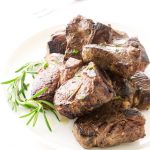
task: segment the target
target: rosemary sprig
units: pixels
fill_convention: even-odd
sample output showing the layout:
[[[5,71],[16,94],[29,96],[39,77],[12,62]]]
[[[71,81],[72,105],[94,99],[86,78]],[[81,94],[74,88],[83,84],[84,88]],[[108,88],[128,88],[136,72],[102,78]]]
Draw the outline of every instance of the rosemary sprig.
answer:
[[[80,52],[78,50],[74,48],[72,51],[72,54],[76,55]]]
[[[51,127],[49,123],[48,118],[46,114],[46,110],[50,110],[56,117],[59,121],[59,117],[58,117],[54,106],[51,102],[47,101],[40,99],[42,100],[37,99],[39,96],[46,92],[48,88],[46,87],[39,91],[34,95],[29,98],[27,98],[27,92],[29,88],[30,83],[26,83],[26,79],[28,75],[32,75],[31,76],[33,79],[40,69],[45,69],[48,67],[48,63],[44,61],[39,61],[41,62],[35,62],[27,63],[23,66],[16,70],[15,73],[19,73],[21,74],[12,79],[1,83],[2,84],[9,84],[8,91],[8,100],[11,105],[13,110],[17,111],[18,107],[21,106],[30,109],[30,111],[29,113],[19,117],[22,118],[26,118],[28,117],[29,119],[26,124],[27,125],[29,125],[32,121],[32,125],[35,126],[40,112],[42,113],[46,124],[49,130],[51,131]]]
[[[117,100],[121,100],[124,99],[120,96],[116,96],[112,99]]]

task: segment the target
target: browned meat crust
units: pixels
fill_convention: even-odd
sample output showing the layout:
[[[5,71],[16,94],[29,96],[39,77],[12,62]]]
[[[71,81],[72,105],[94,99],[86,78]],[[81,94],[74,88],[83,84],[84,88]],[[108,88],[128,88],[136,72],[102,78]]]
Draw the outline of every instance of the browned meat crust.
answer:
[[[83,45],[85,45],[91,43],[94,35],[95,33],[95,26],[94,22],[90,19],[85,19],[85,18],[81,16],[77,16],[70,22],[66,28],[66,34],[67,44],[67,48],[65,54],[65,59],[69,59],[67,58],[71,57],[77,58],[81,59],[81,53]],[[77,50],[78,52],[79,53],[74,53],[74,50]]]
[[[54,66],[51,66],[44,70],[40,72],[39,73],[34,80],[32,86],[32,90],[31,94],[33,95],[40,90],[46,87],[48,87],[48,90],[43,94],[39,97],[39,99],[43,99],[51,101],[53,101],[53,99],[54,93],[57,88],[57,87],[59,80],[60,76],[59,69],[53,65]]]
[[[129,108],[130,108],[134,106],[134,99],[137,89],[129,79],[126,79],[120,76],[109,71],[107,71],[107,73],[109,76],[112,82],[113,88],[116,93],[117,96],[113,98],[117,100],[116,101],[120,102],[121,105],[118,107]]]
[[[33,95],[40,90],[46,87],[48,87],[48,89],[44,94],[39,97],[39,99],[43,99],[53,101],[53,97],[56,89],[57,89],[57,87],[60,77],[60,72],[59,68],[62,64],[63,66],[63,61],[64,55],[60,54],[52,53],[54,54],[47,55],[46,59],[48,62],[49,66],[45,70],[41,70],[38,74],[33,81],[31,92],[32,96]]]
[[[112,29],[110,25],[107,26],[101,23],[97,23],[96,26],[96,31],[94,37],[92,41],[92,44],[96,44],[107,43],[112,43],[114,39],[127,38],[128,36],[126,33],[114,30],[115,29]]]
[[[145,69],[145,68],[148,63],[148,61],[146,58],[146,53],[143,47],[135,45],[131,42],[128,41],[127,43],[118,45],[118,43],[110,44],[100,44],[98,45],[92,44],[84,46],[82,53],[83,60],[84,62],[88,62],[92,61],[96,63],[100,68],[105,69],[111,70],[111,71],[116,73],[123,77],[127,78],[135,74],[135,72],[141,69],[142,68]],[[136,43],[137,44],[141,45],[140,44],[137,40]],[[146,64],[145,66],[143,62],[147,63]],[[143,64],[141,68],[141,66],[141,63]]]
[[[94,23],[91,19],[87,19],[81,16],[77,16],[69,23],[66,29],[67,49],[66,47],[65,57],[66,61],[69,57],[79,58],[77,59],[82,59],[81,53],[84,45],[92,43],[94,44],[107,43],[113,43],[111,42],[115,39],[122,38],[127,38],[128,36],[127,34],[122,32],[116,31],[109,26],[107,26],[101,23]],[[78,51],[78,53],[74,53],[74,49]]]
[[[105,105],[101,107],[97,110],[88,115],[86,115],[77,119],[74,124],[73,131],[74,135],[79,143],[85,148],[100,147],[109,147],[115,145],[122,144],[120,143],[132,142],[139,139],[144,137],[145,133],[144,128],[145,120],[141,113],[137,110],[133,109],[120,109],[112,108],[112,105],[105,104]]]
[[[75,74],[82,66],[82,61],[77,59],[73,58],[70,57],[65,63],[65,65],[61,68],[60,81],[60,85],[64,83],[68,80],[72,78]]]
[[[150,106],[150,79],[142,72],[138,72],[133,76],[131,78],[131,82],[137,90],[136,91],[134,99],[134,106],[139,108],[142,109],[148,109]]]
[[[125,38],[115,39],[113,40],[113,44],[120,46],[122,45],[129,46],[131,45],[132,46],[140,49],[141,51],[141,60],[140,65],[138,69],[138,71],[144,71],[148,64],[150,63],[149,60],[148,56],[145,49],[138,39],[139,38],[133,37],[131,38]]]
[[[111,100],[114,95],[113,89],[110,87],[110,83],[108,83],[108,82],[102,74],[102,73],[98,71],[94,63],[90,62],[88,66],[84,67],[81,71],[72,78],[62,85],[59,88],[56,92],[54,98],[54,102],[59,113],[69,118],[74,118],[90,112],[94,109],[99,107],[103,104],[106,103]]]
[[[125,79],[111,72],[106,71],[108,72],[107,73],[111,79],[114,91],[115,91],[117,96],[116,98],[119,100],[116,100],[121,102],[120,108],[121,107],[128,108],[132,107],[136,107],[144,110],[149,108],[150,106],[150,78],[142,72],[137,72],[129,79]],[[115,97],[114,98],[115,100]]]
[[[45,87],[48,87],[48,90],[42,95],[38,98],[41,99],[53,101],[53,97],[57,88],[62,84],[74,76],[75,73],[79,70],[82,65],[82,61],[74,58],[69,58],[65,63],[64,60],[64,55],[56,53],[53,53],[46,56],[46,60],[48,61],[49,66],[47,69],[43,70],[40,71],[36,77],[33,82],[32,89],[32,95],[33,95],[37,92]]]
[[[65,53],[67,43],[66,40],[66,35],[64,31],[62,32],[60,34],[60,32],[56,34],[52,35],[51,39],[48,43],[48,49],[47,54],[54,53],[66,54]]]

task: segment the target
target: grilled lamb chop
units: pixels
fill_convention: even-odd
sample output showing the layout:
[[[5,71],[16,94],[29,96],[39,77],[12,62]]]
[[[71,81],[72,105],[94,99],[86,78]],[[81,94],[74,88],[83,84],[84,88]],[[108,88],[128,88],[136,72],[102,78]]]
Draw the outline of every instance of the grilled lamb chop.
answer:
[[[126,38],[128,37],[127,34],[122,32],[116,31],[109,26],[107,26],[101,23],[94,23],[91,19],[87,19],[81,16],[77,16],[69,23],[66,29],[67,49],[66,47],[65,57],[66,61],[69,57],[74,57],[80,59],[82,59],[81,53],[84,45],[92,43],[94,44],[107,43],[113,43],[111,42],[115,39],[122,38]]]
[[[148,61],[144,61],[146,60],[146,57],[143,56],[147,56],[145,51],[143,48],[143,47],[132,44],[132,42],[128,42],[128,44],[119,45],[117,44],[98,44],[100,45],[92,44],[84,46],[82,53],[82,57],[84,62],[88,62],[92,61],[100,67],[100,68],[108,70],[112,70],[111,71],[116,73],[125,78],[127,78],[135,74],[136,71],[140,70],[141,66],[140,64],[144,62],[147,64]],[[136,43],[140,45],[140,43],[138,42]],[[145,69],[143,64],[143,69]]]
[[[106,103],[111,100],[114,95],[114,92],[110,85],[101,72],[98,71],[94,63],[91,62],[85,67],[80,70],[73,78],[69,80],[59,87],[59,88],[56,92],[54,98],[54,103],[59,113],[71,119],[82,115],[90,112],[94,109],[99,108],[102,104]]]
[[[56,89],[57,89],[57,87],[60,77],[60,72],[59,68],[62,64],[63,66],[63,61],[64,55],[60,54],[52,53],[54,54],[48,55],[47,54],[46,60],[48,61],[49,67],[44,70],[40,70],[40,71],[33,81],[31,93],[33,95],[40,90],[46,87],[48,87],[48,90],[38,98],[41,99],[41,98],[47,100],[53,101],[53,97]]]
[[[135,94],[137,89],[129,80],[120,76],[109,71],[106,71],[107,74],[111,80],[113,88],[116,93],[117,96],[113,98],[115,100],[121,104],[119,107],[128,108],[129,108],[133,107],[134,99]]]
[[[60,71],[60,80],[59,85],[63,84],[65,82],[74,76],[76,72],[80,69],[82,65],[82,61],[77,59],[73,58],[70,57],[66,62],[64,60],[64,55],[60,55],[63,56],[63,57],[55,57],[55,55],[59,55],[60,54],[56,54],[54,53],[49,55],[48,56],[47,54],[46,59],[49,63],[50,66],[53,61],[56,64]]]
[[[136,92],[134,98],[134,107],[138,107],[140,109],[148,109],[150,106],[150,78],[147,77],[149,76],[147,76],[142,72],[138,72],[133,76],[132,76],[130,80],[132,81],[129,81],[133,84],[136,89]]]
[[[46,55],[45,60],[48,62],[49,66],[52,65],[60,66],[64,64],[64,55],[62,54],[57,53],[54,53]]]
[[[109,26],[107,26],[101,23],[96,23],[94,27],[95,29],[95,31],[93,31],[94,37],[93,38],[92,42],[90,43],[94,44],[107,43],[113,43],[111,42],[115,39],[122,38],[126,38],[128,37],[127,34],[119,31],[117,31],[113,29]],[[51,39],[48,43],[48,46],[47,55],[51,53],[58,53],[65,54],[65,52],[67,44],[66,35],[65,31],[63,31],[59,32],[61,31],[57,32],[56,33],[51,35]],[[70,44],[72,43],[69,44],[74,47],[74,46]],[[94,32],[95,32],[96,32],[95,35]],[[77,42],[76,44],[78,44]]]
[[[66,29],[67,48],[65,54],[65,59],[68,59],[69,57],[73,57],[81,59],[81,53],[83,45],[85,45],[91,43],[94,35],[95,33],[95,26],[94,22],[90,19],[85,19],[85,18],[81,16],[77,16],[69,23]],[[76,50],[77,52],[77,53],[75,52]]]
[[[112,43],[118,46],[123,46],[123,45],[127,46],[131,46],[130,45],[134,47],[139,48],[141,51],[141,60],[140,65],[138,71],[144,71],[147,66],[150,62],[149,63],[149,59],[144,47],[143,46],[138,39],[139,38],[133,37],[131,38],[126,38],[114,39]]]
[[[136,107],[140,109],[148,109],[150,106],[150,80],[148,76],[147,76],[142,72],[137,72],[132,76],[128,79],[123,78],[109,71],[107,71],[107,73],[111,79],[114,91],[116,92],[117,97],[114,97],[114,99],[121,99],[116,101],[122,102],[121,103],[120,107],[121,107],[125,108]]]
[[[77,71],[81,68],[82,64],[82,61],[77,59],[73,58],[70,57],[65,63],[63,67],[61,69],[60,80],[60,84],[66,83],[65,82],[73,77]]]
[[[54,53],[59,53],[64,54],[66,49],[67,42],[66,41],[66,36],[64,31],[60,32],[59,32],[51,36],[53,37],[51,39],[48,43],[48,49],[47,54]]]
[[[44,94],[39,97],[39,99],[41,98],[47,100],[53,101],[53,97],[55,92],[58,87],[69,79],[73,77],[75,73],[79,70],[82,64],[81,60],[78,60],[74,58],[69,58],[64,64],[64,55],[56,53],[51,53],[53,54],[47,55],[45,59],[46,59],[49,65],[45,70],[41,70],[36,77],[33,82],[32,89],[32,95],[33,95],[37,92],[45,87],[48,87],[48,89]]]
[[[115,29],[112,29],[110,25],[107,26],[101,23],[97,23],[96,26],[96,31],[94,37],[92,41],[92,44],[96,44],[107,43],[112,43],[114,39],[127,38],[128,36],[126,33],[114,30]]]
[[[108,104],[105,104],[97,110],[93,112],[90,114],[84,116],[77,119],[74,124],[73,131],[74,135],[79,143],[85,148],[100,147],[109,147],[115,145],[122,144],[120,143],[132,142],[144,137],[145,135],[144,127],[145,121],[144,117],[142,115],[138,110],[134,109],[119,109]]]

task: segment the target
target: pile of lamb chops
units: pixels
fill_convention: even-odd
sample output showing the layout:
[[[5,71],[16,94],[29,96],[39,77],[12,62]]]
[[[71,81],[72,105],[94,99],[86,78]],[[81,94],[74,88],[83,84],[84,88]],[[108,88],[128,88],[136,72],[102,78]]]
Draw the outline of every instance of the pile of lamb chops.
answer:
[[[134,37],[129,37],[126,33],[115,30],[109,25],[107,26],[101,23],[96,23],[79,15],[72,20],[67,26],[65,30],[52,35],[51,39],[48,43],[48,51],[45,58],[50,66],[44,70],[40,70],[33,82],[32,94],[34,94],[44,87],[48,87],[48,90],[44,94],[39,97],[40,98],[53,102],[58,112],[62,115],[72,119],[78,117],[74,124],[73,132],[77,140],[84,148],[99,147],[106,147],[127,142],[132,142],[145,136],[145,132],[144,128],[145,120],[142,114],[138,109],[143,110],[148,109],[150,105],[150,79],[143,73],[149,62],[148,57],[144,48],[138,39]]]

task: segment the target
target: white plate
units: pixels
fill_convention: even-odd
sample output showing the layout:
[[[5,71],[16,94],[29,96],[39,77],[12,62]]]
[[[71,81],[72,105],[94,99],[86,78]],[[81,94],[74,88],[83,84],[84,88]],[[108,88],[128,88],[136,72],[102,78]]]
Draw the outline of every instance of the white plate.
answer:
[[[8,64],[11,69],[7,70],[5,70],[5,77],[11,76],[11,72],[15,70],[18,67],[27,62],[35,60],[39,60],[43,58],[46,52],[46,44],[50,37],[50,34],[56,32],[54,31],[60,30],[64,26],[60,24],[66,24],[67,21],[77,14],[77,11],[74,12],[68,15],[65,11],[66,16],[65,14],[64,18],[62,18],[63,15],[58,12],[52,15],[50,18],[51,19],[55,17],[57,18],[57,22],[56,20],[51,24],[55,24],[57,26],[54,26],[39,32],[27,40],[16,50],[10,58]],[[40,141],[44,143],[51,148],[53,148],[59,150],[83,150],[83,149],[76,141],[72,133],[72,129],[73,121],[69,121],[64,123],[58,123],[56,119],[50,114],[49,114],[52,124],[53,132],[51,133],[48,131],[41,115],[39,119],[36,127],[35,128],[27,127],[30,131],[35,133],[40,140]],[[84,11],[80,8],[80,13],[85,15],[91,17],[106,23],[111,23],[113,27],[125,31],[131,35],[138,35],[143,44],[146,48],[146,49],[150,48],[148,41],[150,39],[150,35],[142,28],[138,27],[133,24],[129,23],[120,23],[119,20],[117,25],[116,21],[112,22],[113,19],[111,18],[106,17],[106,19],[101,19],[102,15],[99,16],[87,11],[89,7],[87,4],[86,7],[84,5]],[[118,146],[107,148],[105,149],[118,150],[123,150],[130,149],[132,150],[137,149],[135,150],[149,149],[150,147],[150,130],[149,128],[150,124],[150,120],[148,116],[150,116],[150,111],[149,111],[142,112],[146,118],[146,123],[145,127],[146,131],[146,135],[144,138],[132,143],[122,144]],[[67,10],[69,13],[69,10],[74,10],[78,9],[76,7],[81,8],[79,7],[83,8],[83,6],[82,5],[74,6]],[[150,74],[150,69],[148,68],[146,72],[148,74]],[[92,149],[95,150],[99,148],[97,148]],[[124,24],[123,26],[120,24]],[[105,14],[104,17],[102,18],[105,18]],[[4,106],[8,107],[7,105]],[[7,69],[7,64],[6,67]]]

